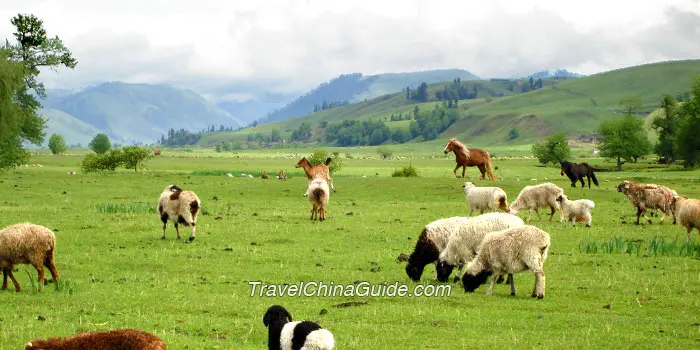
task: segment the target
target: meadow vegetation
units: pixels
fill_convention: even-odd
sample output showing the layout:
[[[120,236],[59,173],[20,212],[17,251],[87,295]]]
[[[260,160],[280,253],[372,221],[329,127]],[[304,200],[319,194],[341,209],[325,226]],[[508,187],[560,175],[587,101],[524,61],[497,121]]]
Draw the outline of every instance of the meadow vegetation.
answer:
[[[56,232],[56,265],[62,278],[58,291],[49,285],[38,293],[31,290],[37,273],[29,265],[18,265],[15,274],[24,288],[22,292],[0,291],[0,349],[18,349],[30,339],[71,335],[82,331],[134,327],[159,335],[171,349],[265,349],[268,330],[262,325],[262,315],[271,304],[283,304],[295,318],[316,321],[333,332],[339,349],[578,348],[694,348],[700,338],[700,237],[695,231],[689,243],[682,228],[671,223],[633,226],[634,209],[614,187],[625,179],[666,185],[689,197],[700,198],[699,170],[652,164],[646,158],[626,165],[623,172],[599,172],[600,187],[572,189],[557,167],[543,167],[530,154],[530,146],[486,148],[493,156],[497,183],[513,200],[523,186],[548,181],[563,187],[570,199],[594,199],[593,227],[565,228],[562,223],[533,220],[533,224],[552,234],[552,246],[545,267],[547,282],[546,299],[536,301],[528,296],[535,280],[530,272],[516,276],[518,295],[512,298],[506,285],[497,285],[491,298],[485,295],[486,285],[468,295],[455,283],[449,297],[251,297],[250,281],[279,284],[315,281],[338,284],[399,282],[413,287],[396,257],[411,252],[424,225],[439,218],[468,214],[460,179],[453,178],[454,155],[443,155],[444,141],[390,146],[393,156],[383,160],[372,147],[325,149],[343,158],[343,168],[333,175],[337,192],[331,194],[325,223],[309,222],[310,204],[302,195],[308,183],[302,169],[293,168],[299,158],[311,155],[314,149],[284,149],[217,153],[210,149],[162,150],[162,155],[149,159],[138,173],[127,169],[87,175],[78,170],[83,156],[71,148],[68,154],[54,156],[45,151],[29,160],[44,167],[23,167],[0,175],[0,227],[24,221],[47,226]],[[169,223],[165,241],[160,239],[161,224],[154,209],[161,190],[170,183],[196,192],[203,202],[196,239],[191,245],[174,239],[174,230]],[[590,149],[572,149],[573,161],[585,161],[597,168],[613,168],[614,163],[590,157]],[[392,177],[392,172],[410,164],[419,177]],[[260,179],[262,172],[276,173],[283,168],[289,180]],[[478,169],[467,168],[467,178],[481,186],[495,183],[478,180]],[[432,266],[428,266],[419,285],[435,285]],[[255,178],[228,177],[224,174],[257,174]]]

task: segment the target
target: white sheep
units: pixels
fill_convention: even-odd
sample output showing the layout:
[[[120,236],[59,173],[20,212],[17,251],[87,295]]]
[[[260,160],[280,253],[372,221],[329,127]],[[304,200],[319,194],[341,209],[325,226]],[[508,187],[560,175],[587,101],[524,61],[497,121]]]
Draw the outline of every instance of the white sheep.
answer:
[[[430,223],[425,226],[420,235],[414,249],[409,258],[405,269],[406,273],[411,280],[419,282],[425,266],[438,260],[440,254],[445,248],[448,242],[450,235],[457,230],[471,218],[467,217],[451,217],[437,220]]]
[[[549,221],[551,221],[554,215],[555,211],[558,211],[560,216],[560,221],[563,221],[563,214],[560,206],[556,199],[556,198],[564,193],[563,189],[551,183],[542,183],[542,184],[531,186],[525,186],[521,191],[515,201],[510,204],[509,212],[512,214],[517,214],[519,210],[528,209],[529,213],[527,220],[528,222],[531,220],[533,209],[540,220],[542,220],[538,208],[544,208],[549,207],[551,210]]]
[[[594,208],[595,204],[593,201],[585,199],[573,200],[569,200],[566,195],[562,194],[555,199],[559,202],[566,218],[566,222],[571,221],[573,226],[576,226],[576,221],[578,217],[584,217],[586,220],[586,227],[590,227],[592,222],[592,218],[591,211]]]
[[[677,217],[679,223],[686,229],[688,242],[691,240],[691,233],[694,227],[700,233],[700,199],[689,199],[683,196],[674,197],[674,213],[677,213],[676,217]]]
[[[467,264],[467,268],[462,280],[465,292],[472,292],[482,284],[486,282],[489,276],[493,274],[493,279],[487,291],[487,296],[492,294],[494,284],[500,275],[517,273],[529,269],[534,273],[536,278],[532,296],[540,299],[545,296],[545,274],[543,268],[550,245],[550,234],[536,227],[527,225],[490,233],[485,236],[475,258]],[[516,291],[513,280],[511,286],[511,295],[515,295]]]
[[[27,223],[22,223],[9,226],[0,231],[0,267],[3,272],[3,279],[2,290],[7,289],[7,277],[9,276],[13,283],[17,292],[21,290],[20,286],[13,274],[13,270],[14,264],[31,264],[38,272],[38,290],[44,283],[44,265],[48,268],[58,288],[59,275],[54,264],[55,235],[51,230],[43,226]]]
[[[469,216],[471,216],[475,210],[479,210],[481,215],[486,211],[496,211],[500,209],[507,212],[509,208],[508,209],[507,195],[503,189],[496,187],[476,187],[476,185],[471,182],[467,182],[462,186],[466,199],[469,204],[470,208]]]
[[[318,324],[310,321],[292,321],[292,316],[284,307],[277,305],[272,305],[266,312],[263,318],[263,323],[268,329],[268,349],[273,350],[290,350],[294,349],[315,350],[332,350],[336,344],[332,333],[326,329],[321,328]]]
[[[191,234],[189,238],[190,242],[194,240],[196,236],[196,221],[201,205],[201,201],[193,191],[185,191],[174,185],[165,188],[159,199],[157,207],[160,218],[163,223],[163,230],[162,239],[165,239],[165,233],[167,221],[172,220],[177,233],[177,239],[182,239],[177,225],[181,224],[192,227]]]
[[[311,220],[325,221],[325,208],[329,200],[330,195],[330,191],[328,183],[324,178],[318,177],[309,183],[306,195],[312,204]]]
[[[490,232],[499,231],[513,227],[524,226],[523,220],[517,216],[505,213],[487,213],[462,222],[450,236],[444,250],[440,254],[436,269],[437,271],[437,279],[441,282],[446,282],[455,265],[459,267],[454,281],[458,281],[461,274],[463,263],[472,260],[478,251],[478,248],[486,234]]]

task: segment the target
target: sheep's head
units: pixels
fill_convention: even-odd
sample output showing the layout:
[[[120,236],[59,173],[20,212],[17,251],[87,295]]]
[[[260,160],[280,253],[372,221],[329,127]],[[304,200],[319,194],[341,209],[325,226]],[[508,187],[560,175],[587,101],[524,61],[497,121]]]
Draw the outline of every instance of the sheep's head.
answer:
[[[292,321],[292,317],[290,313],[283,307],[279,305],[274,305],[269,307],[265,314],[263,318],[263,322],[266,327],[274,323],[280,324],[284,324]]]
[[[165,188],[164,191],[177,192],[183,191],[182,190],[182,189],[175,185],[170,185]]]
[[[424,269],[424,266],[420,266],[414,265],[409,261],[407,264],[405,269],[406,273],[411,280],[415,282],[419,282]]]
[[[620,192],[626,192],[627,188],[628,190],[630,186],[630,182],[627,180],[625,180],[617,186],[617,191]]]
[[[567,196],[562,194],[563,195],[559,195],[556,199],[556,201],[560,202],[561,203],[562,203],[569,198]]]
[[[474,184],[470,182],[465,182],[462,187],[465,193],[472,189],[476,187],[475,184]]]
[[[492,274],[492,271],[483,270],[476,275],[468,274],[470,273],[465,273],[462,278],[462,282],[464,287],[465,292],[472,292],[481,285],[485,283]]]
[[[454,268],[454,265],[451,265],[446,262],[442,260],[439,260],[436,266],[437,277],[438,281],[443,282],[447,282]]]

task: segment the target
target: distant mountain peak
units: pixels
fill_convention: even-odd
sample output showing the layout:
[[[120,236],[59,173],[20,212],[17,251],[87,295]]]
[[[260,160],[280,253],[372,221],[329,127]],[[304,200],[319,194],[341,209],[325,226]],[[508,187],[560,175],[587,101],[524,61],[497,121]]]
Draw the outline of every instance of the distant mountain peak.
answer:
[[[556,68],[558,69],[553,69],[545,70],[531,74],[525,77],[527,79],[531,78],[535,79],[558,78],[576,78],[583,77],[584,75],[568,71],[567,69],[562,69]]]

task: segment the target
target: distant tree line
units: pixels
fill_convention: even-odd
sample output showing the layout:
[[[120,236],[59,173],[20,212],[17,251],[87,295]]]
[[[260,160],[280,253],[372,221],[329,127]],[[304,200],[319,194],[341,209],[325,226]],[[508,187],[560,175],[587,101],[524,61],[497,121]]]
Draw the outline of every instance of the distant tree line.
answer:
[[[176,130],[172,128],[168,131],[167,137],[163,134],[157,144],[168,147],[176,147],[181,146],[192,145],[198,142],[201,137],[201,133],[193,133],[181,128],[180,130]]]
[[[222,124],[220,124],[218,128],[213,124],[208,127],[201,130],[201,133],[225,132],[230,132],[236,130],[233,126],[226,126]]]
[[[325,100],[320,104],[315,104],[314,107],[314,112],[317,112],[342,106],[349,104],[348,100],[342,101],[334,101],[328,102]]]
[[[411,139],[422,136],[424,141],[432,140],[454,123],[460,117],[457,110],[444,108],[443,106],[436,105],[431,112],[421,113],[418,106],[414,106],[414,119],[409,126],[409,134]]]

